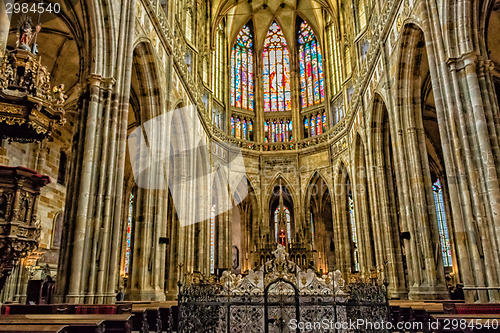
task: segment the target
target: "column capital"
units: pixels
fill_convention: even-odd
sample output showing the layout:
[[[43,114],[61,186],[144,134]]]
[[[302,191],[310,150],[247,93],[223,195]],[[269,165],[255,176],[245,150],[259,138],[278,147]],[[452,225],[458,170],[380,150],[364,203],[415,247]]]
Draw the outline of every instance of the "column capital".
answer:
[[[87,79],[90,86],[100,87],[102,83],[104,80],[102,76],[100,75],[94,74],[90,74]]]

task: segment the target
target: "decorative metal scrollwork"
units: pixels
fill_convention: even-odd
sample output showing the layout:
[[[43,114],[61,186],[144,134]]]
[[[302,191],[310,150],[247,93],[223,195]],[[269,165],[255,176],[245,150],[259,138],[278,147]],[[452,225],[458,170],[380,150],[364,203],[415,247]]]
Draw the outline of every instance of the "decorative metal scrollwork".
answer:
[[[274,259],[267,262],[258,270],[249,272],[246,276],[236,275],[225,270],[219,280],[212,277],[205,277],[198,273],[187,276],[184,284],[179,283],[180,332],[246,332],[250,333],[293,332],[292,321],[299,322],[320,323],[326,320],[332,323],[355,321],[360,318],[366,321],[376,322],[387,321],[389,313],[386,286],[373,279],[364,280],[360,279],[346,285],[340,271],[331,272],[323,276],[319,276],[312,270],[302,271],[296,264],[289,260],[284,246],[279,245],[274,252]],[[305,332],[324,332],[320,329],[312,329]],[[362,327],[357,332],[370,332]],[[334,330],[341,333],[349,330]]]

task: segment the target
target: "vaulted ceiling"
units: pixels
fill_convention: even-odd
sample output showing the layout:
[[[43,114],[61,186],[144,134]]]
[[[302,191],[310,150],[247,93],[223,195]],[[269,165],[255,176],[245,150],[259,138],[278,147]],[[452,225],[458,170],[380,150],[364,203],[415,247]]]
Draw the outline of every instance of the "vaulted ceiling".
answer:
[[[332,0],[213,0],[212,14],[214,26],[218,25],[224,17],[227,17],[227,30],[230,43],[234,42],[239,31],[249,20],[252,20],[254,29],[254,38],[257,51],[261,50],[270,25],[276,20],[282,29],[289,45],[293,47],[295,40],[297,15],[307,21],[311,26],[320,40],[322,36],[319,32],[324,30],[325,24],[322,13],[325,9],[333,18],[338,11],[335,5],[336,1]]]

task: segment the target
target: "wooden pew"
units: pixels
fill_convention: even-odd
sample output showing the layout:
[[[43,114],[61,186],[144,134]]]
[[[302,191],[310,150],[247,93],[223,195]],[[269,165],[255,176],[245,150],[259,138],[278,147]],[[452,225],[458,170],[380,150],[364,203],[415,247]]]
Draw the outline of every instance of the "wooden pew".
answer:
[[[132,309],[134,309],[131,311],[144,311],[146,318],[148,326],[149,332],[154,331],[152,332],[161,333],[162,327],[162,322],[160,314],[160,308],[157,306],[153,306],[149,304],[145,304],[137,305],[134,304]]]
[[[114,314],[110,315],[104,314],[69,314],[55,315],[54,319],[66,320],[70,321],[83,319],[82,318],[91,320],[93,319],[100,320],[104,320],[104,332],[129,333],[131,332],[131,322],[132,314]],[[26,318],[35,321],[43,318],[46,316],[29,314],[23,316]]]
[[[32,333],[68,333],[68,325],[51,325],[29,324],[24,325],[16,325],[0,326],[0,333],[23,333],[27,332]]]
[[[170,307],[160,307],[159,310],[160,310],[161,324],[162,324],[161,331],[163,332],[172,333],[173,331],[173,321],[172,308]]]
[[[500,314],[500,304],[488,303],[475,303],[471,304],[461,303],[447,303],[443,305],[444,313],[449,314]]]
[[[31,319],[24,317],[17,317],[23,315],[14,315],[12,316],[4,316],[0,317],[0,327],[9,326],[21,326],[32,325],[36,324],[38,326],[54,325],[58,325],[67,326],[67,333],[104,333],[104,319],[80,319],[76,320],[60,319],[53,318],[53,316],[59,316],[57,315],[46,315],[44,319]]]
[[[97,314],[73,314],[51,315],[28,314],[26,315],[13,315],[0,317],[0,325],[4,322],[16,323],[19,322],[28,321],[32,323],[55,324],[68,324],[71,332],[73,324],[78,324],[87,322],[87,321],[91,323],[96,322],[102,323],[103,332],[130,333],[131,331],[131,322],[132,314],[107,315]]]
[[[1,313],[6,315],[13,314],[26,314],[30,313],[35,314],[53,314],[68,313],[68,309],[73,305],[67,304],[47,304],[39,305],[17,304],[6,304],[8,305],[3,305]]]
[[[138,331],[141,333],[149,333],[149,326],[145,309],[136,309],[132,308],[132,330],[134,331]]]
[[[61,304],[39,305],[11,304],[2,306],[2,314],[116,314],[131,313],[132,304],[105,304],[93,305],[71,304]]]

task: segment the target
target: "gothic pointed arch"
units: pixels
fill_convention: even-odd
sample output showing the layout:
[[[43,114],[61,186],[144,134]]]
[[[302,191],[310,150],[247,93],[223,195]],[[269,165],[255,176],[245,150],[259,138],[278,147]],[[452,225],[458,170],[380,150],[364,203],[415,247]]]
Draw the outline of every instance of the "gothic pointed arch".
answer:
[[[348,169],[345,163],[341,162],[337,171],[334,185],[336,198],[335,202],[336,206],[336,215],[334,227],[334,233],[336,248],[335,254],[337,263],[341,267],[341,271],[346,275],[358,273],[362,267],[360,257],[360,252],[361,248],[359,243],[357,217],[355,211],[355,200],[351,180]]]
[[[407,174],[402,173],[404,191],[412,196],[413,204],[405,203],[409,216],[405,216],[405,237],[410,240],[404,243],[408,262],[409,298],[417,297],[421,293],[427,293],[429,284],[435,293],[445,295],[444,285],[446,269],[443,264],[442,241],[439,228],[439,204],[435,199],[433,185],[436,180],[436,166],[444,164],[442,159],[451,157],[448,143],[447,130],[444,125],[442,100],[434,98],[434,94],[441,94],[440,87],[432,83],[436,72],[434,60],[429,55],[434,50],[426,47],[426,35],[415,23],[408,23],[402,29],[402,44],[397,75],[398,79],[397,102],[402,108],[395,119],[396,129],[404,132],[403,139],[405,150],[398,146],[398,153],[403,160],[402,166],[406,169]],[[453,231],[453,222],[461,224],[461,219],[457,215],[457,219],[447,225]],[[478,255],[477,248],[471,252],[471,256]],[[448,208],[453,201],[448,200],[446,204]],[[453,167],[454,162],[449,161],[449,167]],[[446,208],[450,214],[447,216],[451,219],[450,210]],[[471,264],[464,262],[465,267]],[[447,170],[441,169],[445,175]],[[466,272],[463,276],[468,279]],[[446,191],[446,195],[453,192]]]
[[[238,34],[235,42],[232,48],[231,55],[231,106],[253,111],[254,109],[254,49],[253,26],[251,21],[244,25]]]
[[[409,239],[406,239],[407,229],[404,218],[404,212],[401,205],[403,192],[401,176],[397,169],[397,158],[393,133],[395,127],[394,116],[391,117],[382,96],[375,94],[372,111],[371,142],[371,153],[373,157],[375,167],[378,171],[374,174],[376,185],[375,199],[378,203],[376,209],[378,209],[379,229],[385,236],[381,239],[384,248],[388,249],[384,254],[384,259],[388,264],[386,272],[389,285],[388,292],[395,297],[407,297],[408,290],[407,279],[408,272],[407,253]]]
[[[264,112],[278,112],[291,111],[292,106],[291,95],[290,60],[290,53],[287,42],[281,28],[275,20],[269,28],[264,44],[264,48],[262,56],[263,60],[263,98]]]
[[[368,180],[369,174],[368,175],[367,165],[365,145],[364,141],[359,132],[354,141],[354,173],[351,182],[351,190],[353,193],[353,198],[356,203],[356,210],[358,230],[357,237],[360,240],[364,247],[361,252],[366,256],[364,261],[367,269],[376,269],[377,265],[377,253],[380,253],[381,244],[375,243],[374,234],[375,229],[373,223],[371,201],[369,184]]]
[[[296,224],[296,211],[293,198],[287,181],[281,176],[277,176],[271,185],[267,203],[267,218],[269,222],[268,227],[270,231],[269,236],[269,240],[270,244],[274,244],[278,243],[283,245],[287,245],[294,242],[297,234],[298,228]]]
[[[248,178],[244,177],[243,181],[247,187],[246,196],[238,199],[239,203],[231,211],[232,224],[231,233],[231,247],[225,247],[233,250],[230,254],[230,267],[233,272],[244,272],[255,267],[253,262],[257,260],[253,247],[259,239],[258,206],[255,190]]]
[[[322,51],[318,40],[312,28],[307,21],[302,20],[298,25],[298,52],[300,75],[301,107],[306,108],[323,102],[325,97],[324,76]]]
[[[312,177],[308,185],[306,193],[304,209],[305,218],[305,222],[303,234],[309,235],[312,247],[318,251],[313,255],[316,267],[323,272],[329,272],[333,270],[336,265],[335,254],[335,243],[333,231],[334,226],[333,221],[333,212],[332,201],[329,187],[322,175],[318,172],[315,172]]]

